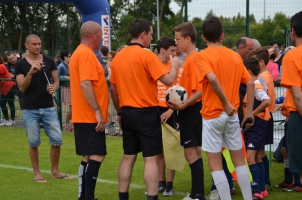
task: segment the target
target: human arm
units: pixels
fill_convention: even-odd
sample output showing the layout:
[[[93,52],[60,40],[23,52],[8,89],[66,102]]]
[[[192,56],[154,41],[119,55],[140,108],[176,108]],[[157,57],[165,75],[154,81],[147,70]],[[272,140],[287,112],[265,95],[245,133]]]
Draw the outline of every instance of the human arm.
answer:
[[[121,126],[121,119],[120,112],[121,114],[121,109],[119,105],[119,102],[117,89],[115,84],[111,83],[110,86],[111,97],[115,108],[118,114],[118,118],[120,126]]]
[[[271,66],[271,68],[270,72],[272,76],[274,81],[276,81],[280,80],[280,78],[278,66],[277,64],[273,63],[274,65]]]
[[[161,124],[162,122],[163,124],[166,123],[169,118],[170,118],[174,111],[172,109],[168,109],[166,112],[162,113],[161,117],[160,115],[161,120]]]
[[[23,93],[27,90],[31,82],[32,77],[36,72],[41,71],[42,68],[39,61],[38,61],[32,65],[29,71],[25,77],[24,74],[18,74],[16,77],[19,90]]]
[[[258,101],[261,101],[261,104],[254,110],[253,111],[253,115],[255,116],[259,113],[265,110],[266,107],[270,105],[270,99],[266,92],[265,91],[261,89],[257,89],[255,93],[255,96]]]
[[[301,88],[296,86],[291,86],[291,89],[293,100],[298,112],[302,118],[302,95]]]
[[[51,75],[53,82],[53,84],[49,84],[47,85],[47,89],[48,93],[52,95],[52,94],[56,92],[56,91],[59,87],[59,81],[58,77],[57,70],[53,70],[51,71]]]
[[[93,88],[92,84],[90,80],[85,80],[80,83],[84,96],[86,100],[90,106],[95,112],[95,116],[97,121],[97,125],[95,128],[97,132],[103,131],[105,130],[106,122],[104,119],[104,117],[102,115],[101,109],[98,104]]]
[[[221,86],[217,79],[215,74],[212,72],[210,72],[206,74],[206,76],[214,93],[217,95],[224,108],[225,112],[230,116],[234,115],[235,109],[235,108],[228,100],[224,92],[223,91]]]
[[[254,98],[255,89],[254,82],[251,78],[246,84],[247,103],[247,106],[246,113],[242,121],[242,123],[241,125],[245,124],[246,120],[250,118],[252,118],[253,119],[253,123],[247,123],[246,125],[246,129],[247,129],[253,125],[254,121],[253,110]]]
[[[177,74],[177,68],[180,67],[181,64],[180,60],[176,57],[172,57],[170,54],[170,57],[171,67],[169,73],[162,75],[159,79],[162,83],[168,86],[171,86],[175,81]]]

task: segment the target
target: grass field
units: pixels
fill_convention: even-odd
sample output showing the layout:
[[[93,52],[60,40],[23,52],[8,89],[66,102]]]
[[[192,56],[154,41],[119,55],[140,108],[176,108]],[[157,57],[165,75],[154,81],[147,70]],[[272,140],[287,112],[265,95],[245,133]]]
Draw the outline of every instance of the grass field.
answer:
[[[78,182],[77,175],[78,168],[81,158],[75,154],[74,140],[73,133],[67,132],[63,132],[63,145],[61,150],[60,167],[61,171],[75,177],[71,180],[60,180],[51,178],[50,169],[49,149],[48,140],[43,131],[41,135],[42,143],[39,148],[40,156],[40,167],[44,177],[49,181],[46,183],[37,183],[33,181],[33,174],[28,153],[27,139],[25,135],[25,130],[21,128],[4,127],[0,127],[0,177],[2,177],[0,184],[0,200],[40,200],[44,199],[49,200],[73,200],[77,199]],[[123,153],[122,148],[122,138],[114,136],[106,136],[108,154],[100,169],[96,191],[96,197],[100,200],[118,200],[117,170]],[[144,194],[145,188],[143,177],[143,163],[142,156],[139,155],[134,169],[130,189],[130,200],[137,200],[146,199]],[[171,197],[164,197],[160,194],[160,199],[179,200],[183,198],[190,189],[190,177],[189,166],[187,165],[183,173],[176,173],[174,184],[175,195]],[[271,190],[267,199],[278,200],[302,199],[302,194],[298,193],[285,193],[277,189]],[[272,184],[276,184],[283,180],[283,163],[277,163],[273,162],[270,172]],[[211,186],[211,178],[204,153],[203,152],[205,167],[205,186],[206,194],[208,194]],[[235,183],[236,193],[232,198],[235,200],[241,200],[242,198],[239,187]]]

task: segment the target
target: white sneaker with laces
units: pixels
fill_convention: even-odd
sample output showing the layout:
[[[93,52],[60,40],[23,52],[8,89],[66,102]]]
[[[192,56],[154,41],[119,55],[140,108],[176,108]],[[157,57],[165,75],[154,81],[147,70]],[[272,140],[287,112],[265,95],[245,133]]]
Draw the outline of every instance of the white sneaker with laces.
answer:
[[[15,121],[14,120],[10,120],[4,125],[7,126],[14,126],[15,125]]]
[[[170,191],[166,191],[168,190],[166,188],[163,194],[163,196],[171,196],[175,193],[173,193],[173,189],[171,187]]]
[[[199,200],[197,199],[193,199],[188,196],[191,194],[189,194],[182,200]]]
[[[217,190],[215,190],[211,191],[211,192],[207,198],[207,200],[220,200],[220,197]]]
[[[6,120],[4,119],[0,124],[0,126],[7,126],[7,125],[9,121],[10,120]]]

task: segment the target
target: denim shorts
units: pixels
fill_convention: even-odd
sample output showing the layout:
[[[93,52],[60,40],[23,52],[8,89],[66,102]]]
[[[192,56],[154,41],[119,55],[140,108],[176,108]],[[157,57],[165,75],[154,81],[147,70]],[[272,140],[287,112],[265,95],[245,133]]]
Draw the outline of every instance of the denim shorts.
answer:
[[[48,136],[50,145],[57,146],[63,145],[62,144],[62,136],[59,122],[58,117],[56,111],[54,107],[50,107],[52,108],[45,108],[33,110],[29,110],[23,109],[22,112],[23,123],[26,130],[26,134],[28,139],[28,143],[30,147],[37,147],[39,146],[41,142],[40,137],[40,124],[42,123],[43,126],[46,134]]]

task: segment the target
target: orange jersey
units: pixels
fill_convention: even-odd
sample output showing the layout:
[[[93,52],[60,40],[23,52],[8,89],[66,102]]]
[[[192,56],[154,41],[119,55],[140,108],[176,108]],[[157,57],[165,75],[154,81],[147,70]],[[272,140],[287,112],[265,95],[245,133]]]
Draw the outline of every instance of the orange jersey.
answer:
[[[284,92],[283,96],[284,94],[284,98],[281,109],[281,114],[286,117],[289,116],[290,112],[289,114],[288,105],[288,96],[287,96],[289,89],[288,89]]]
[[[296,105],[295,104],[293,100],[293,94],[292,96],[291,86],[295,86],[301,88],[302,91],[302,61],[301,57],[302,53],[302,44],[294,49],[285,54],[285,55],[282,61],[282,71],[281,86],[282,86],[289,89],[286,94],[287,98],[287,105],[289,112],[292,111],[297,111]]]
[[[203,107],[201,113],[204,119],[213,119],[218,117],[225,110],[217,95],[213,91],[207,78],[206,79],[206,74],[211,73],[211,72],[215,74],[228,100],[237,110],[239,106],[239,84],[246,84],[251,78],[243,63],[242,59],[239,54],[225,47],[221,46],[218,47],[210,46],[204,50],[200,52],[194,57],[194,61],[196,69],[197,76],[199,83],[202,83],[202,93]]]
[[[273,79],[270,73],[271,72],[265,71],[267,72],[263,72],[259,74],[259,77],[265,78],[263,79],[266,81],[268,88],[268,96],[270,97],[270,101],[269,110],[271,112],[274,110],[275,106],[276,95],[275,92]]]
[[[185,88],[188,94],[188,98],[196,91],[202,91],[202,84],[198,82],[195,69],[194,58],[198,53],[199,52],[194,52],[189,55],[186,58],[183,64],[182,69],[182,75],[180,79],[180,83],[179,85]],[[193,106],[196,102],[198,102],[202,101],[202,97],[198,98],[194,104],[193,102]]]
[[[80,85],[82,81],[89,80],[91,81],[94,93],[99,106],[102,112],[102,115],[107,122],[108,120],[108,112],[109,98],[108,89],[105,77],[103,68],[92,50],[86,46],[81,43],[77,48],[73,54],[69,64],[70,82],[71,95],[72,113],[72,123],[96,123],[95,112],[91,107],[87,101]]]
[[[161,107],[167,108],[168,107],[166,103],[166,91],[172,86],[167,86],[163,84],[160,80],[157,81],[158,93],[158,100],[159,104],[157,104]],[[180,74],[178,69],[177,78],[173,84],[174,86],[178,82],[180,77],[179,76]],[[171,66],[171,64],[172,63],[168,62],[167,63],[165,66],[166,69],[169,70],[170,70]]]
[[[268,121],[271,117],[270,118],[270,113],[269,106],[267,106],[264,111],[258,113],[257,116],[258,117],[263,120]],[[255,91],[259,89],[264,90],[262,91],[266,91],[259,81],[254,82],[255,84]],[[247,95],[245,95],[245,98],[243,100],[243,108],[244,114],[245,116],[246,112],[247,107],[246,109],[247,99]],[[261,103],[261,101],[260,101],[255,98],[254,100],[254,104],[253,109],[254,111]]]
[[[142,108],[153,107],[158,106],[158,95],[157,80],[165,74],[169,73],[169,70],[164,67],[162,63],[156,55],[151,51],[134,44],[126,47],[116,55],[111,64],[111,83],[116,85],[119,101],[120,107],[124,107],[126,106],[138,108]]]

